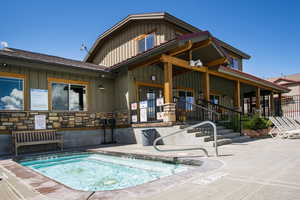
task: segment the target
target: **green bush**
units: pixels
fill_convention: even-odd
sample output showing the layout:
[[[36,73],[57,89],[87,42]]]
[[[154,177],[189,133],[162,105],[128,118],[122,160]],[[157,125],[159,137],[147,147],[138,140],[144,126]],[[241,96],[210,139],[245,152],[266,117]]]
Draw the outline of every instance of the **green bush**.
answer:
[[[258,116],[259,115],[255,115],[251,118],[247,119],[243,122],[243,127],[244,129],[259,130],[269,128],[272,124],[273,123],[269,120]]]

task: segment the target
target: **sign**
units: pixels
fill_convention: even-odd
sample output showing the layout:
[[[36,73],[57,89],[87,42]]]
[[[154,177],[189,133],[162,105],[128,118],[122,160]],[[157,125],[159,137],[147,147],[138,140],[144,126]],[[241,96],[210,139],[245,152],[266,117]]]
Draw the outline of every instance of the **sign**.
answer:
[[[157,120],[163,120],[164,112],[157,112]]]
[[[141,109],[140,110],[140,122],[147,122],[147,108],[143,108]]]
[[[135,123],[137,122],[137,115],[132,115],[132,117],[131,121]]]
[[[35,115],[35,129],[37,130],[42,129],[46,129],[46,115]]]
[[[137,110],[137,103],[132,103],[131,106],[131,110]]]
[[[164,98],[163,97],[161,98],[157,98],[156,101],[156,106],[163,106],[164,104]]]
[[[146,101],[142,101],[138,104],[140,104],[140,109],[143,109],[148,107],[148,102]]]
[[[36,89],[32,89],[30,90],[31,106],[31,110],[48,110],[48,90]]]

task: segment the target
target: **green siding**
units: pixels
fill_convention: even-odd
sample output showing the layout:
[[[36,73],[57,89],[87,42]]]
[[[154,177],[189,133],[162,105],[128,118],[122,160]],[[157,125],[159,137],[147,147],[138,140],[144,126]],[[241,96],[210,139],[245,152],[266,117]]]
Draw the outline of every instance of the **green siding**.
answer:
[[[89,111],[94,112],[111,112],[113,109],[113,103],[111,100],[114,94],[113,89],[114,91],[113,85],[114,81],[107,79],[98,79],[94,76],[95,77],[84,75],[84,73],[75,75],[71,73],[63,72],[55,72],[37,69],[13,65],[8,65],[8,66],[0,68],[0,72],[7,72],[21,74],[25,74],[28,82],[29,82],[29,88],[42,89],[48,89],[48,83],[47,79],[51,77],[52,78],[57,78],[69,80],[81,81],[85,81],[90,83],[90,87],[88,91],[89,101]],[[97,89],[99,84],[103,84],[106,89],[103,91]],[[27,101],[30,103],[29,98],[30,100],[29,94],[26,96],[28,97]]]

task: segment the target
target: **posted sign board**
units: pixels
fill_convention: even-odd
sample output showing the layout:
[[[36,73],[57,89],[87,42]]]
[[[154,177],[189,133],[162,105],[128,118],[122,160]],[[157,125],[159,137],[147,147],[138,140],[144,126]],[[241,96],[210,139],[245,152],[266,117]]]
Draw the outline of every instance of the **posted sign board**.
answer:
[[[35,115],[35,129],[37,130],[42,129],[46,129],[46,115]]]
[[[48,110],[48,90],[38,89],[32,89],[30,90],[30,94],[31,102],[30,100],[31,106],[31,110]]]

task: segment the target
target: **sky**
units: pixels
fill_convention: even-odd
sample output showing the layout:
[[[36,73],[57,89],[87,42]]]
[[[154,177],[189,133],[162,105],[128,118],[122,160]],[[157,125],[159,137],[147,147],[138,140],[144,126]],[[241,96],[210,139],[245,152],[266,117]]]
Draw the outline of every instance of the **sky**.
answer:
[[[9,47],[16,48],[74,59],[82,60],[87,53],[79,49],[83,42],[89,49],[98,36],[129,14],[151,12],[167,12],[203,30],[208,30],[216,37],[251,55],[251,60],[244,60],[244,71],[263,78],[275,77],[300,72],[300,1],[294,0],[223,0],[186,0],[182,1],[176,0],[165,0],[137,1],[133,0],[113,1],[87,0],[51,0],[46,1],[34,0],[7,0],[1,2],[0,17],[0,41],[8,42]]]

